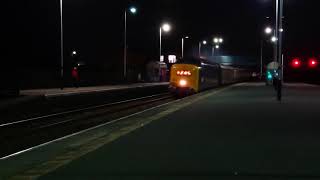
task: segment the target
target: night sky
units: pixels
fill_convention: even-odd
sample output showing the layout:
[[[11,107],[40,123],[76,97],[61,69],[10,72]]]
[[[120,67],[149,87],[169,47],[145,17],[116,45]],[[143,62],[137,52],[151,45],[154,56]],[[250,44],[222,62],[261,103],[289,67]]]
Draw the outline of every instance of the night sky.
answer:
[[[137,56],[146,59],[158,59],[158,36],[159,27],[162,22],[169,22],[173,27],[172,31],[163,38],[163,46],[165,54],[180,54],[180,38],[186,35],[193,37],[187,43],[190,47],[196,45],[199,40],[205,39],[209,40],[216,35],[221,35],[225,40],[221,53],[228,55],[259,56],[259,45],[264,26],[272,23],[264,17],[273,17],[274,11],[274,0],[199,0],[195,1],[177,0],[140,0],[132,1],[80,0],[64,0],[65,58],[69,58],[69,53],[74,49],[79,52],[82,60],[89,64],[94,64],[108,68],[121,66],[123,50],[123,12],[125,8],[134,5],[138,7],[138,14],[128,16],[128,50],[131,57]],[[59,45],[60,41],[59,0],[50,1],[40,0],[12,0],[3,8],[6,15],[2,31],[6,34],[4,42],[6,46],[4,54],[7,61],[14,62],[26,68],[38,67],[51,69],[55,71],[59,69]],[[320,26],[318,11],[320,7],[318,0],[285,0],[285,53],[291,56],[301,54],[319,56]]]

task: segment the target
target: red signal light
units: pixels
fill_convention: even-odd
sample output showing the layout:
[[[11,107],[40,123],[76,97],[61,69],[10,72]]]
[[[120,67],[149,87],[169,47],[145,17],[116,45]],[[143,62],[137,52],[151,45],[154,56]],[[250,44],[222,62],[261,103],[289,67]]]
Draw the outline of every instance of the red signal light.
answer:
[[[296,58],[294,60],[293,58],[292,65],[294,68],[299,68],[301,65],[301,63],[300,59]]]
[[[314,58],[310,58],[312,59],[309,59],[309,67],[314,68],[318,65],[318,61]]]

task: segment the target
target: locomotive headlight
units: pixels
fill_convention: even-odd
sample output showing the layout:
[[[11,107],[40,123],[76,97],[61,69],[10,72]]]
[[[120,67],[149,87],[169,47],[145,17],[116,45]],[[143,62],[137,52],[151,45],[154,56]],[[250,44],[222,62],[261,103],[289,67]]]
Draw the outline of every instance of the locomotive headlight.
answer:
[[[180,86],[186,86],[187,85],[187,81],[185,80],[180,80],[179,83]]]

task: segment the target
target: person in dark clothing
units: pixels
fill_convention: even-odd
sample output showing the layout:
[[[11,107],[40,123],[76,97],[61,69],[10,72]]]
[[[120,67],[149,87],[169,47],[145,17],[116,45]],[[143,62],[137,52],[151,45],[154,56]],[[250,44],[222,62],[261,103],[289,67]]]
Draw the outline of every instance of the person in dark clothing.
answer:
[[[72,83],[74,87],[78,88],[79,86],[79,80],[80,82],[79,73],[79,63],[78,65],[79,60],[79,56],[78,52],[74,50],[74,51],[71,52],[71,58],[72,68],[73,66],[71,73],[72,79]]]
[[[80,80],[79,76],[78,67],[74,67],[72,70],[71,76],[72,75],[73,86],[77,88],[79,87],[79,80]]]

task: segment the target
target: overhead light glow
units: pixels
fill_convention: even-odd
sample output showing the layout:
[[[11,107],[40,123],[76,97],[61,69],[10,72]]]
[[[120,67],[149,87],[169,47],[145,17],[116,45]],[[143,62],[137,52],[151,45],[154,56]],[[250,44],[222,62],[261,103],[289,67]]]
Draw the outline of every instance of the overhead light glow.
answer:
[[[292,66],[295,68],[299,68],[301,66],[301,62],[300,59],[296,58],[292,60]]]
[[[266,35],[267,34],[271,34],[273,30],[271,29],[273,28],[267,27],[265,30]]]
[[[311,58],[309,61],[309,65],[311,68],[315,68],[318,64],[318,62],[315,58]]]
[[[163,31],[168,32],[171,30],[171,26],[168,24],[166,23],[162,25],[162,27]]]
[[[131,7],[130,10],[130,11],[132,14],[136,14],[137,13],[137,9],[135,7]]]

